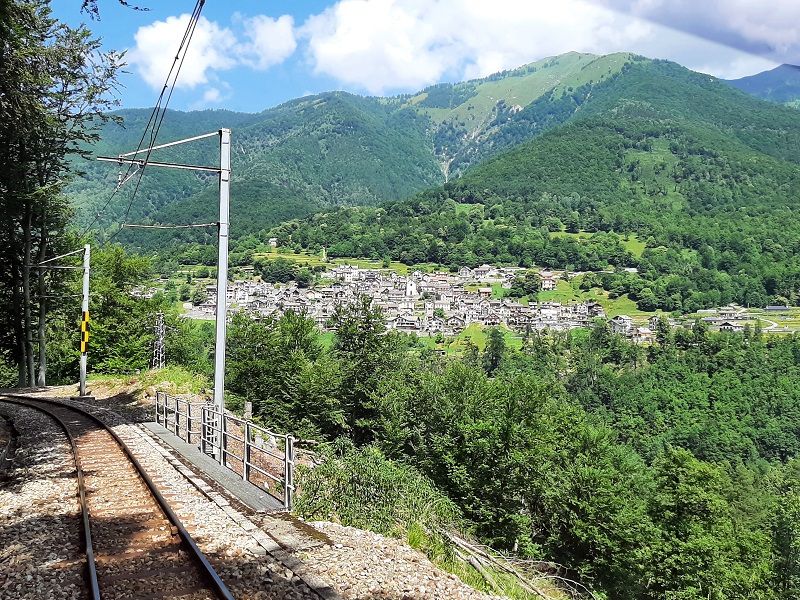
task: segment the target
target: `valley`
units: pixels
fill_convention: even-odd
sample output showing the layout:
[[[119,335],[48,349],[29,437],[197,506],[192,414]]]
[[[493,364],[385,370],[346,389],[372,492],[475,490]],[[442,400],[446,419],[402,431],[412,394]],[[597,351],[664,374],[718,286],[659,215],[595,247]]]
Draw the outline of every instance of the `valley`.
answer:
[[[169,500],[188,511],[198,490],[225,515],[210,525],[190,513],[189,524],[225,582],[257,597],[324,597],[397,600],[492,598],[511,600],[797,600],[800,596],[800,184],[800,81],[790,64],[730,81],[619,48],[655,47],[618,42],[575,44],[605,53],[570,52],[541,34],[532,53],[509,16],[538,23],[555,11],[515,7],[388,2],[336,2],[317,14],[251,15],[212,2],[180,17],[153,5],[154,19],[124,2],[110,4],[145,23],[131,34],[131,54],[105,50],[84,25],[74,29],[51,15],[49,2],[13,0],[0,11],[0,321],[0,383],[20,394],[80,403],[107,414],[140,416],[117,425],[193,483],[181,495],[169,484]],[[134,83],[147,93],[164,56],[176,61],[152,111],[123,91],[123,109],[113,98],[128,55]],[[211,137],[155,150],[133,168],[92,159],[208,133]],[[659,24],[620,29],[616,11],[601,24],[606,36],[675,39]],[[11,544],[0,559],[11,557],[15,574],[54,571]],[[0,495],[39,481],[22,465],[0,476]],[[158,49],[168,30],[186,25],[182,55]],[[509,40],[490,40],[497,53],[479,51],[485,33],[499,22]],[[732,60],[708,72],[730,76],[750,67]],[[26,523],[33,510],[16,499],[13,526]],[[306,91],[294,99],[266,88],[291,83]],[[228,546],[239,533],[228,519],[260,545]],[[243,521],[235,492],[256,500]],[[162,449],[191,452],[194,471]],[[168,108],[255,106],[259,112]],[[8,396],[0,426],[20,413]],[[154,161],[175,162],[189,169],[157,170]],[[94,17],[110,9],[90,1],[83,6]],[[93,558],[76,545],[77,565]],[[96,26],[125,29],[124,19]],[[230,175],[230,231],[225,218]]]

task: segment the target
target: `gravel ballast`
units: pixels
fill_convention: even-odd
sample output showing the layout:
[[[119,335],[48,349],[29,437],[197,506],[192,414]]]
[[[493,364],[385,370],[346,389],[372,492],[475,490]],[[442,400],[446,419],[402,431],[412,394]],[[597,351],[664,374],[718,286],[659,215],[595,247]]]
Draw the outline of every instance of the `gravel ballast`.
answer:
[[[475,590],[431,563],[426,557],[403,542],[361,530],[332,523],[313,523],[316,533],[305,523],[291,523],[296,519],[255,513],[228,496],[182,460],[178,454],[136,422],[152,411],[126,403],[105,404],[116,412],[101,409],[103,401],[98,399],[90,411],[111,425],[140,461],[236,598],[304,600],[314,598],[357,600],[488,600],[494,597]],[[82,408],[89,409],[87,405],[75,403]],[[61,399],[66,405],[73,402]]]
[[[38,600],[84,598],[82,573],[85,562],[80,536],[80,514],[72,451],[66,436],[56,423],[37,411],[0,401],[0,413],[12,424],[17,434],[16,447],[4,480],[0,484],[0,596],[4,599],[34,599]]]
[[[314,522],[313,526],[332,540],[332,545],[319,546],[303,553],[302,558],[323,578],[330,580],[342,597],[348,600],[371,600],[378,598],[385,600],[488,600],[495,597],[480,592],[463,583],[457,576],[443,572],[429,561],[423,554],[400,541],[366,531],[329,522]]]

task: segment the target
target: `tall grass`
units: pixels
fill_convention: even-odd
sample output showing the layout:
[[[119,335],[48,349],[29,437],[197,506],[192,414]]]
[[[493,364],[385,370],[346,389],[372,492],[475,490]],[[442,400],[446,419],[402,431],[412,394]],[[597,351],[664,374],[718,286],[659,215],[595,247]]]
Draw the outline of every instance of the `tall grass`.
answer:
[[[127,375],[114,375],[92,374],[90,378],[90,382],[104,383],[126,387],[133,387],[139,390],[144,390],[153,387],[173,395],[198,394],[203,390],[210,391],[211,383],[207,376],[195,373],[181,366],[170,365],[162,369],[150,369],[137,374]]]
[[[301,517],[311,520],[329,520],[391,536],[404,537],[413,526],[428,532],[457,526],[461,519],[458,508],[435,487],[430,480],[411,467],[389,460],[375,447],[356,448],[346,442],[337,442],[326,450],[322,464],[312,468],[299,468],[298,481],[301,492],[296,499],[295,510]]]

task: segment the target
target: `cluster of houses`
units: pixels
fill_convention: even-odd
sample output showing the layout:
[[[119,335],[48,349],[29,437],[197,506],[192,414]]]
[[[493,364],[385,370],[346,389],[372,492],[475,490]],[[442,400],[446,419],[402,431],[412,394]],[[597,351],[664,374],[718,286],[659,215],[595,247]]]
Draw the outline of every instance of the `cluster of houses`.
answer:
[[[389,329],[422,335],[456,335],[470,325],[503,326],[521,332],[538,329],[566,330],[590,325],[594,319],[605,318],[603,306],[593,301],[567,303],[543,302],[526,304],[510,298],[496,298],[492,286],[509,289],[522,269],[485,265],[472,269],[464,267],[456,273],[425,273],[418,271],[403,275],[387,270],[367,269],[352,265],[340,265],[326,272],[323,280],[311,288],[300,288],[294,282],[278,285],[255,280],[237,280],[228,285],[228,305],[234,309],[245,310],[264,317],[281,315],[289,310],[312,317],[322,331],[329,329],[331,319],[337,306],[351,303],[363,296],[370,298],[372,306],[382,310]],[[741,332],[753,316],[740,306],[730,306],[700,311],[702,317],[715,331]],[[637,343],[652,343],[660,316],[651,317],[646,326],[636,323],[630,316],[618,315],[608,320],[612,332],[626,337]],[[206,287],[206,301],[190,309],[189,317],[212,318],[216,310],[216,285]],[[541,289],[555,290],[559,275],[543,270],[540,274]],[[669,325],[691,327],[692,321],[680,322],[669,318]],[[766,312],[787,312],[789,307],[767,307]],[[764,330],[776,333],[786,331],[774,324]],[[139,290],[140,296],[148,290]]]
[[[525,304],[515,299],[494,297],[493,286],[509,289],[522,269],[485,265],[472,269],[463,267],[456,273],[424,273],[417,270],[404,276],[393,271],[362,268],[355,265],[341,265],[329,270],[318,284],[309,288],[298,287],[294,282],[278,285],[252,279],[232,281],[228,287],[228,305],[235,310],[246,310],[263,317],[278,316],[288,311],[303,313],[312,318],[322,331],[329,329],[336,306],[351,303],[363,296],[370,298],[372,306],[382,310],[389,329],[422,335],[456,335],[470,325],[493,326],[502,325],[519,332],[540,329],[566,330],[591,325],[592,321],[606,316],[602,305],[593,301],[567,303],[543,302]],[[730,306],[700,311],[702,320],[718,331],[739,332],[755,317],[739,306]],[[660,316],[652,316],[646,325],[638,324],[630,316],[618,315],[608,320],[612,332],[626,337],[637,343],[652,343]],[[208,285],[205,302],[190,309],[189,317],[212,318],[216,310],[216,285]],[[558,283],[558,274],[542,271],[540,275],[541,290],[554,290]],[[669,325],[691,327],[692,321],[679,322],[669,318]],[[788,306],[766,307],[766,312],[786,312]],[[774,324],[764,330],[775,334],[787,330]],[[136,295],[145,296],[151,290],[138,290]]]
[[[325,281],[311,288],[299,288],[292,282],[280,286],[258,281],[233,281],[228,288],[228,302],[231,307],[250,311],[261,316],[278,316],[286,311],[302,312],[314,319],[320,329],[326,330],[337,305],[350,303],[363,296],[369,297],[373,307],[382,309],[389,329],[422,335],[455,335],[473,323],[486,326],[504,325],[518,331],[549,328],[563,330],[590,325],[592,320],[605,316],[602,306],[594,301],[565,304],[550,302],[524,304],[515,300],[493,298],[493,285],[508,289],[521,269],[483,265],[474,269],[462,268],[456,273],[424,273],[417,271],[404,276],[392,271],[361,268],[353,265],[342,265],[327,271]],[[207,287],[207,300],[193,309],[194,316],[207,317],[215,315],[217,289],[212,285]],[[543,272],[541,276],[542,289],[554,289],[558,280],[553,273]]]

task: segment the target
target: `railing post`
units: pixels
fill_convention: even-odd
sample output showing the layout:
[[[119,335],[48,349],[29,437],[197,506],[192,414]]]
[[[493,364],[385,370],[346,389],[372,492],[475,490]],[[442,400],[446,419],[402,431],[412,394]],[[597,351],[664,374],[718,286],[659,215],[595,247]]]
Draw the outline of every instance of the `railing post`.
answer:
[[[207,454],[207,442],[206,438],[207,432],[207,417],[206,412],[207,408],[204,404],[201,408],[201,417],[200,440],[200,445],[202,454]]]
[[[294,485],[293,484],[294,458],[293,436],[287,434],[285,444],[284,479],[284,507],[288,512],[292,509]]]
[[[243,434],[244,442],[243,457],[242,476],[244,481],[249,481],[250,447],[250,422],[245,419],[244,428],[244,436]]]
[[[219,454],[220,464],[223,466],[227,466],[226,452],[227,446],[227,421],[223,410],[219,417],[220,425],[220,450]]]
[[[192,406],[193,406],[191,402],[187,402],[187,443],[192,444],[192,438],[191,438],[193,430],[192,427],[193,420],[192,415]]]
[[[176,398],[175,401],[175,405],[176,409],[175,414],[175,435],[180,438],[179,429],[180,431],[180,399]]]

